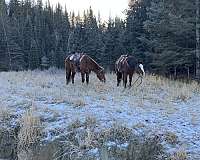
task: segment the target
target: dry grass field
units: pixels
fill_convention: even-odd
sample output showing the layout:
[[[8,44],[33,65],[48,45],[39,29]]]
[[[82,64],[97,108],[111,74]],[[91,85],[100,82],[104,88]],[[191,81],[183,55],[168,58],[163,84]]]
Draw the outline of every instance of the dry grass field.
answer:
[[[122,148],[128,146],[127,142],[130,138],[130,132],[136,135],[145,135],[150,137],[155,134],[160,137],[162,146],[166,152],[170,154],[172,160],[190,159],[200,159],[200,86],[195,82],[186,83],[179,81],[174,81],[163,77],[148,75],[144,78],[142,86],[124,89],[122,86],[116,88],[116,78],[114,74],[106,74],[107,81],[105,84],[98,81],[95,75],[91,75],[89,86],[81,83],[81,79],[79,74],[76,75],[75,84],[65,85],[65,75],[64,71],[51,68],[47,71],[42,71],[4,72],[0,72],[0,122],[1,128],[16,126],[20,128],[17,136],[18,142],[18,148],[30,147],[37,142],[45,143],[54,141],[56,139],[67,135],[71,133],[76,133],[76,144],[68,143],[61,155],[57,153],[57,160],[59,156],[69,152],[72,153],[77,153],[76,157],[80,157],[84,154],[81,149],[87,148],[87,151],[102,157],[102,155],[98,149],[102,136],[106,142],[107,146],[118,145],[115,141],[119,142]],[[106,159],[107,151],[105,151],[102,159]],[[72,160],[74,155],[70,154]],[[145,159],[145,157],[137,159]]]

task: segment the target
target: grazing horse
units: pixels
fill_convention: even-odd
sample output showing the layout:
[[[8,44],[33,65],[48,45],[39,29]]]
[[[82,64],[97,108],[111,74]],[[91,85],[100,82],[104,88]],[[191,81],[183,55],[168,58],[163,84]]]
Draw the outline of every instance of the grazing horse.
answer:
[[[128,75],[129,77],[129,85],[131,88],[132,79],[133,75],[135,72],[140,75],[141,81],[142,84],[142,78],[145,74],[145,72],[142,64],[137,62],[137,60],[132,56],[125,55],[121,55],[119,59],[116,61],[115,66],[115,70],[117,77],[117,85],[118,87],[120,83],[123,78],[123,84],[126,89],[127,79]],[[136,82],[138,79],[135,81]]]
[[[101,82],[105,82],[106,80],[105,75],[104,68],[98,65],[92,58],[85,54],[81,53],[74,53],[76,54],[69,55],[65,60],[66,79],[66,84],[68,84],[71,79],[73,84],[74,82],[74,78],[77,71],[78,71],[81,73],[82,81],[83,84],[85,81],[85,76],[87,85],[89,82],[89,75],[91,72],[92,70],[95,74],[96,72],[97,77]]]

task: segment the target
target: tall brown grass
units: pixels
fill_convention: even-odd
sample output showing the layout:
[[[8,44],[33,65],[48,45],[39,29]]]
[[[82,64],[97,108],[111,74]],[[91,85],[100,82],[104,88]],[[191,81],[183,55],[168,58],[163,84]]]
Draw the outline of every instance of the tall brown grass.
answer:
[[[42,132],[42,125],[40,119],[40,117],[38,116],[33,108],[27,110],[22,117],[20,123],[20,130],[18,136],[19,143],[18,144],[18,148],[22,149],[24,148],[28,148],[38,143],[40,139]]]

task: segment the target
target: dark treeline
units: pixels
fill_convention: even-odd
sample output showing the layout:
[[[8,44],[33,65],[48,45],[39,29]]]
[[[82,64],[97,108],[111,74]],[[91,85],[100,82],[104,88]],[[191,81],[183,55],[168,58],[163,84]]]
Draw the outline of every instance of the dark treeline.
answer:
[[[100,15],[96,18],[91,7],[79,16],[69,12],[59,4],[52,8],[49,2],[43,4],[41,0],[34,1],[32,0],[11,0],[7,5],[4,0],[1,0],[0,17],[0,70],[17,70],[41,68],[42,65],[54,66],[60,68],[64,68],[64,59],[68,54],[76,52],[83,52],[88,54],[105,67],[109,69],[113,69],[113,65],[116,59],[122,54],[126,54],[135,55],[140,61],[144,63],[146,69],[150,71],[163,74],[184,75],[194,75],[196,71],[196,26],[196,7],[195,0],[162,0],[132,0],[127,7],[125,20],[118,18],[110,18],[108,22],[104,23],[100,20]]]

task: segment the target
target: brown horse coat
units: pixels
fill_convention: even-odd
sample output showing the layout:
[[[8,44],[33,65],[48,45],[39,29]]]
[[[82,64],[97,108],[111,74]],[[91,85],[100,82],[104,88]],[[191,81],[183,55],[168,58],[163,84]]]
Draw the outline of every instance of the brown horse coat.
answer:
[[[119,59],[116,61],[115,65],[115,69],[117,77],[117,85],[118,87],[120,83],[123,78],[123,84],[126,89],[127,79],[128,75],[129,77],[129,86],[131,86],[132,81],[132,77],[135,72],[139,74],[139,75],[143,75],[144,76],[145,74],[143,66],[141,63],[139,64],[136,59],[132,56],[125,55],[121,55]]]
[[[71,79],[73,84],[74,82],[74,78],[77,71],[80,71],[81,73],[82,81],[84,84],[85,80],[85,76],[86,78],[87,85],[89,82],[89,75],[91,72],[92,70],[95,74],[96,72],[97,77],[100,81],[104,82],[106,81],[105,77],[104,68],[98,65],[92,58],[85,54],[81,53],[75,53],[77,54],[70,55],[65,59],[65,63],[66,77],[66,84],[68,84]]]

